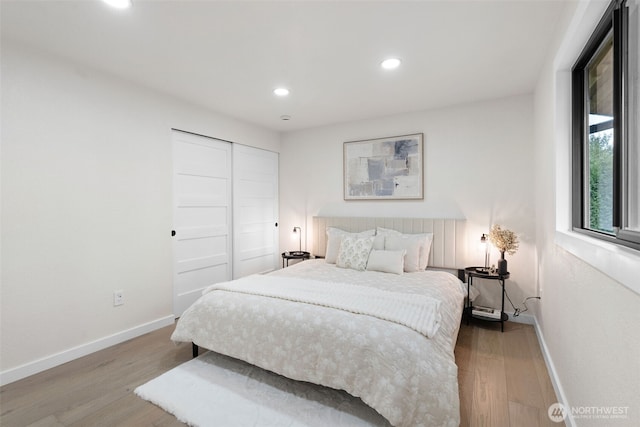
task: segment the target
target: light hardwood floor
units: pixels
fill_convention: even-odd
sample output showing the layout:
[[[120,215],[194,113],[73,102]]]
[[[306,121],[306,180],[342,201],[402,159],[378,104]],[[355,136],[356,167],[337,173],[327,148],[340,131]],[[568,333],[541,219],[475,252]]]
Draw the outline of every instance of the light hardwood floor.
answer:
[[[458,373],[461,413],[461,426],[509,426],[513,427],[546,426],[559,426],[550,420],[547,413],[548,407],[557,400],[540,348],[534,328],[529,325],[507,322],[503,334],[496,324],[479,323],[461,326],[455,350],[456,360],[459,369]]]
[[[173,416],[134,395],[133,391],[136,387],[191,358],[191,346],[186,344],[175,345],[168,340],[174,326],[170,326],[0,388],[0,425],[9,427],[34,426],[183,426]],[[557,400],[532,326],[508,322],[502,334],[497,325],[479,323],[461,327],[455,351],[459,371],[461,426],[519,426],[557,426],[547,417],[547,408]]]

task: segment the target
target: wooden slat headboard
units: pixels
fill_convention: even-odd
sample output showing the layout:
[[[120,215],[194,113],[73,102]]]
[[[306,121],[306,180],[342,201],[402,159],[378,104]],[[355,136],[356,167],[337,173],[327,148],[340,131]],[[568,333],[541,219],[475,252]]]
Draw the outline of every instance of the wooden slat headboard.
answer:
[[[439,268],[456,269],[462,267],[465,259],[465,227],[466,221],[462,219],[401,218],[341,217],[313,217],[313,255],[324,256],[326,251],[326,227],[336,227],[349,232],[359,232],[380,227],[392,229],[408,234],[431,232],[434,236],[428,266]]]

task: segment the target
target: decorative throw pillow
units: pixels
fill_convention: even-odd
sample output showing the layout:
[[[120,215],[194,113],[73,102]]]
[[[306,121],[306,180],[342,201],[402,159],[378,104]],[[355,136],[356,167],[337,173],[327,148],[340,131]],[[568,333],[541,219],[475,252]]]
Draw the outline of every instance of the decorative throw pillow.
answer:
[[[373,249],[370,253],[366,268],[369,271],[377,271],[398,274],[403,274],[404,266],[404,257],[406,252],[405,250],[391,251]]]
[[[405,237],[405,235],[389,235],[385,237],[385,250],[405,250],[406,252],[404,258],[404,272],[413,272],[420,271],[420,253],[421,241],[418,239]]]
[[[339,251],[336,262],[336,267],[347,268],[361,271],[365,270],[369,256],[373,244],[374,236],[361,238],[347,236],[342,238]]]
[[[433,237],[433,233],[404,234],[396,230],[383,228],[384,227],[377,227],[376,234],[378,236],[401,236],[412,239],[416,239],[420,241],[419,264],[420,270],[423,270],[427,268]],[[374,245],[374,249],[381,249],[375,245]],[[385,247],[384,249],[389,249]]]
[[[369,230],[358,233],[351,233],[335,227],[328,227],[326,231],[327,236],[327,240],[325,256],[325,262],[335,264],[340,247],[343,236],[362,237],[367,237],[372,236],[376,233],[374,229]]]

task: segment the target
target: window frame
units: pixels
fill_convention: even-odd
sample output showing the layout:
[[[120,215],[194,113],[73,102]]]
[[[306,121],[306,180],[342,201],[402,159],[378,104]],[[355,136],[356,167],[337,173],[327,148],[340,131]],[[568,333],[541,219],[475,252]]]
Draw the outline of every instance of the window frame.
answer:
[[[572,109],[572,228],[576,232],[598,239],[640,250],[640,232],[625,229],[628,212],[626,191],[628,172],[628,137],[627,133],[628,119],[627,95],[628,85],[627,51],[628,39],[628,14],[625,0],[612,0],[571,70]],[[588,182],[587,168],[585,151],[588,147],[588,113],[586,98],[588,94],[586,69],[588,65],[597,53],[601,45],[611,32],[613,36],[613,202],[612,210],[614,235],[591,229],[585,222],[587,208],[585,186]]]

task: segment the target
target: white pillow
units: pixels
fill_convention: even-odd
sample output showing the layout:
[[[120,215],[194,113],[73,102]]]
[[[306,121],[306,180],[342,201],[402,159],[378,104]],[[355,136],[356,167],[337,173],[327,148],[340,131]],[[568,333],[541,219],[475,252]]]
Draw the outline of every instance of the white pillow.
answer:
[[[404,257],[406,252],[405,250],[393,251],[379,250],[373,249],[370,254],[366,268],[369,271],[378,271],[397,274],[402,274],[404,267]]]
[[[335,264],[338,254],[342,238],[345,236],[360,237],[367,237],[375,235],[375,230],[372,229],[358,233],[352,233],[333,227],[328,227],[326,231],[327,236],[327,240],[325,256],[325,262]]]
[[[373,244],[373,249],[378,250],[384,250],[384,244],[385,234],[376,234]]]
[[[336,264],[337,267],[354,269],[355,270],[364,271],[366,267],[373,243],[374,237],[363,237],[359,238],[350,236],[346,236],[342,238]]]
[[[409,238],[404,235],[389,235],[385,237],[385,250],[405,250],[406,252],[404,256],[404,272],[413,272],[420,271],[420,254],[421,240],[413,238]]]
[[[389,235],[398,236],[405,236],[410,238],[417,239],[421,241],[419,257],[419,262],[420,270],[425,270],[428,264],[433,237],[433,233],[404,234],[396,230],[377,227],[376,235],[389,236]],[[375,244],[374,243],[374,248],[379,249]],[[389,249],[385,247],[384,249]]]
[[[425,239],[425,245],[421,247],[420,264],[422,270],[425,270],[427,268],[430,254],[430,250],[432,246],[433,237],[433,233],[424,233]]]

